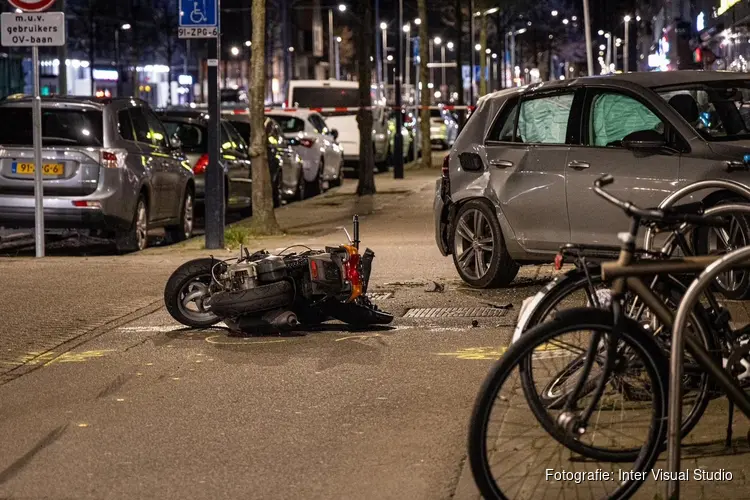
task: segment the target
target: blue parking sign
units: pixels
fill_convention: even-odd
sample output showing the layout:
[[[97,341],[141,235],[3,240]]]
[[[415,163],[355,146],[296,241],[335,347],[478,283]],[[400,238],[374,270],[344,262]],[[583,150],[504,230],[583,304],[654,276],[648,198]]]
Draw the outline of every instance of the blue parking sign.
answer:
[[[218,17],[217,0],[180,0],[180,6],[179,27],[213,27],[218,26]]]

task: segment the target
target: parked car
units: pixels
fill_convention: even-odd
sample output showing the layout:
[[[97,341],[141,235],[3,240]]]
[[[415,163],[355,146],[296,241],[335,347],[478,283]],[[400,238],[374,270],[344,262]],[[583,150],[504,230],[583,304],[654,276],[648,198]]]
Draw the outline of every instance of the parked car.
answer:
[[[359,107],[358,88],[359,82],[330,80],[291,80],[288,85],[288,94],[287,103],[288,107],[303,108],[334,107]],[[360,137],[356,111],[322,112],[328,126],[339,131],[338,141],[344,149],[344,156],[345,168],[349,170],[355,170],[359,162]],[[378,96],[374,89],[372,93],[373,111],[373,129],[372,136],[376,166],[380,171],[388,168],[387,160],[389,156],[387,130],[387,109],[379,103]]]
[[[272,112],[267,115],[278,123],[284,136],[289,140],[293,141],[295,150],[303,160],[303,174],[307,192],[314,194],[323,192],[326,186],[335,186],[340,185],[343,175],[343,149],[336,141],[338,134],[338,130],[329,128],[325,120],[319,113],[302,110],[292,112]]]
[[[275,180],[276,189],[280,195],[280,199],[289,199],[294,198],[303,199],[305,195],[305,186],[299,182],[302,175],[303,161],[294,150],[290,142],[285,139],[277,123],[267,117],[264,121],[266,132],[269,165],[273,163],[281,174]],[[251,131],[250,118],[247,112],[226,114],[227,118],[249,144]]]
[[[453,146],[458,135],[459,129],[458,121],[454,115],[449,111],[441,107],[441,109],[434,109],[430,110],[430,136],[432,144],[440,146],[443,149],[447,149]]]
[[[221,119],[219,140],[222,170],[224,175],[225,203],[227,211],[239,211],[244,216],[250,216],[252,209],[252,180],[251,163],[248,144],[229,120]],[[205,171],[208,166],[208,116],[200,110],[170,109],[157,113],[172,136],[179,138],[195,175],[196,185],[196,204],[203,209],[205,205]],[[278,165],[269,163],[273,184],[277,188],[280,175]],[[274,201],[279,199],[278,189],[274,189]]]
[[[164,126],[145,102],[131,98],[45,97],[42,101],[42,143],[45,228],[87,230],[93,234],[114,238],[119,252],[129,252],[147,248],[149,229],[163,227],[171,241],[183,240],[192,236],[195,179],[179,144],[171,139]],[[32,141],[32,97],[22,96],[0,102],[0,226],[15,228],[32,228],[35,220],[34,176],[35,168]]]
[[[551,262],[561,245],[570,242],[589,244],[617,244],[617,230],[628,226],[623,212],[597,197],[591,189],[596,178],[610,173],[616,181],[608,188],[613,194],[641,206],[656,206],[669,194],[691,182],[707,179],[731,179],[750,186],[750,79],[738,73],[682,71],[677,72],[635,73],[546,83],[496,93],[483,98],[444,162],[442,179],[438,180],[434,203],[437,245],[444,256],[452,254],[461,279],[477,287],[509,284],[523,263]],[[696,230],[693,243],[698,253],[750,244],[750,228],[745,217],[732,218],[732,230]],[[739,271],[718,280],[723,292],[733,298],[748,296],[748,272]],[[701,202],[707,207],[732,200],[736,195],[716,189],[697,193],[683,202]]]

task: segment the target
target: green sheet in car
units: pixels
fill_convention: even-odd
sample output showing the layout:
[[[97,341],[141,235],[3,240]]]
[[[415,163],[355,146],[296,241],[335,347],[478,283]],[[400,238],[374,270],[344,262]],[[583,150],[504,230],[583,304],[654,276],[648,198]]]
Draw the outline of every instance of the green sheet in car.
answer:
[[[647,130],[659,130],[662,121],[642,104],[634,99],[627,96],[615,94],[602,94],[596,97],[593,105],[592,122],[593,142],[595,146],[605,146],[621,140],[632,132]]]

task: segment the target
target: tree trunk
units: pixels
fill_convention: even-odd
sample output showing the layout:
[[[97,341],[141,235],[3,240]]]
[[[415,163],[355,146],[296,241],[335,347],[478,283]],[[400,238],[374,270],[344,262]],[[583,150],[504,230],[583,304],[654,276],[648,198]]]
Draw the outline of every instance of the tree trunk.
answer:
[[[273,192],[267,154],[267,138],[265,128],[264,104],[266,80],[265,43],[266,15],[265,0],[252,0],[252,51],[251,55],[252,77],[252,84],[250,110],[251,124],[250,152],[252,168],[252,200],[253,212],[251,228],[256,234],[276,234],[281,232],[275,217],[273,198]]]
[[[427,65],[429,40],[427,26],[427,13],[426,0],[418,0],[418,7],[419,17],[422,21],[419,26],[419,42],[420,64],[419,68],[420,104],[420,132],[422,139],[422,168],[431,168],[432,164],[432,156],[430,134],[430,114],[429,107],[431,100],[430,92],[428,88],[429,74]]]
[[[358,90],[359,104],[357,119],[360,135],[359,167],[357,192],[358,196],[365,196],[375,194],[374,170],[375,166],[372,134],[373,126],[373,114],[370,108],[372,104],[371,94],[372,76],[372,63],[370,62],[372,43],[374,35],[373,31],[372,2],[368,0],[359,0],[359,15],[362,20],[361,35],[357,37],[358,76],[359,84]]]
[[[487,59],[486,55],[487,43],[487,15],[483,13],[480,17],[480,45],[481,47],[479,52],[480,66],[480,79],[479,96],[484,96],[487,92],[487,72],[486,63]]]
[[[464,95],[464,81],[462,72],[463,62],[463,11],[462,0],[456,0],[455,4],[456,14],[456,42],[455,46],[456,52],[457,74],[457,87],[458,99],[457,104],[460,106],[464,105],[465,100]],[[462,130],[465,120],[466,112],[462,110],[458,113],[460,120],[459,126]]]

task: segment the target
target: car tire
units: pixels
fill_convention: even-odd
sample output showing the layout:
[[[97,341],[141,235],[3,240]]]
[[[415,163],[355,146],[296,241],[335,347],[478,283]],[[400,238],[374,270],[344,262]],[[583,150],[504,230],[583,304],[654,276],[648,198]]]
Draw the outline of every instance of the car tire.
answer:
[[[183,197],[183,202],[181,207],[180,220],[178,225],[165,228],[166,237],[169,243],[175,243],[187,240],[192,237],[194,224],[194,195],[192,189],[187,188]]]
[[[303,172],[301,169],[299,176],[298,175],[297,187],[295,195],[295,200],[302,201],[307,198],[307,187],[306,189],[307,184],[304,178]]]
[[[463,281],[475,288],[488,288],[508,286],[518,274],[519,266],[508,253],[497,216],[487,203],[479,200],[474,200],[468,202],[461,207],[452,224],[452,244],[454,265]]]
[[[118,253],[124,254],[144,250],[148,245],[148,204],[145,197],[141,194],[137,199],[136,206],[131,225],[127,230],[118,231],[115,236],[115,243]]]
[[[323,185],[324,160],[321,158],[319,162],[317,172],[315,177],[313,181],[309,182],[306,187],[307,191],[313,196],[324,192]]]
[[[279,208],[281,205],[281,195],[283,188],[283,176],[281,170],[279,170],[273,183],[272,193],[273,203],[274,208]]]
[[[336,187],[341,186],[343,180],[344,172],[343,166],[343,162],[341,162],[340,161],[338,170],[337,175],[334,179],[330,181],[330,186],[332,187]]]
[[[714,289],[730,300],[743,300],[750,297],[750,271],[742,269],[718,275],[714,283]],[[696,255],[707,255],[720,249],[717,230],[712,228],[702,227],[693,230],[693,247]],[[746,217],[740,216],[732,218],[729,230],[733,250],[743,246],[750,245],[750,220]],[[723,200],[713,206],[731,203],[746,203],[743,198]]]

